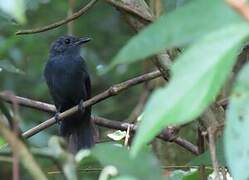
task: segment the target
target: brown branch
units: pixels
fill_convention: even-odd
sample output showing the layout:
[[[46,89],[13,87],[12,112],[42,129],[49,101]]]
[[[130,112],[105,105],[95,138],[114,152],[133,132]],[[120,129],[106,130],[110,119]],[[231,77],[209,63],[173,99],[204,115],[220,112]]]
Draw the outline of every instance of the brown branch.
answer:
[[[243,17],[248,21],[249,21],[249,6],[246,1],[247,0],[226,0],[227,3],[235,10]]]
[[[198,150],[196,146],[189,142],[179,137],[176,137],[176,133],[179,131],[175,128],[167,128],[160,134],[157,137],[165,141],[168,141],[173,142],[177,144],[191,152],[196,155],[198,154]],[[134,133],[137,129],[137,125],[130,123],[123,122],[105,119],[105,118],[94,116],[92,116],[92,120],[96,125],[104,127],[113,129],[126,131],[129,125],[131,131]],[[15,96],[16,102],[20,105],[25,107],[34,108],[34,109],[42,111],[51,113],[55,113],[57,111],[56,110],[55,106],[50,104],[28,99],[29,98],[24,98],[19,96]],[[1,93],[0,94],[0,100],[6,101],[6,102],[10,103],[12,102],[8,96],[3,92]],[[29,137],[32,136],[31,134]]]
[[[205,152],[205,139],[203,135],[202,136],[202,131],[200,125],[198,125],[197,133],[198,135],[197,143],[198,149],[199,154],[201,154]],[[199,171],[200,176],[200,180],[206,180],[207,178],[205,174],[206,169],[204,164],[201,164],[198,169]]]
[[[16,35],[20,35],[31,34],[38,33],[50,30],[56,28],[60,26],[68,23],[78,18],[87,12],[97,1],[98,0],[91,0],[89,3],[77,12],[76,12],[71,16],[67,18],[54,23],[40,28],[31,29],[27,30],[21,30],[16,32]]]
[[[84,102],[82,106],[87,107],[95,104],[103,100],[116,95],[120,92],[130,87],[138,84],[161,76],[161,73],[158,71],[154,71],[137,77],[126,81],[119,84],[114,85],[105,91]],[[24,138],[25,137],[29,137],[32,136],[45,129],[51,126],[56,123],[56,121],[54,117],[51,118],[33,128],[23,133]],[[60,121],[69,116],[77,112],[78,110],[78,105],[75,106],[59,114],[58,119]]]
[[[45,112],[51,113],[55,113],[56,111],[56,110],[55,106],[50,104],[38,101],[33,100],[26,98],[18,96],[15,96],[16,103],[19,105],[26,107],[32,108],[37,110],[41,110]],[[8,97],[10,96],[6,95],[6,92],[1,92],[0,95],[0,100],[5,101],[9,103],[12,103],[12,100]]]
[[[212,162],[212,165],[214,169],[215,175],[215,180],[220,180],[219,167],[219,166],[216,153],[215,139],[214,136],[216,129],[215,131],[214,127],[209,127],[208,130],[209,144],[210,154]]]

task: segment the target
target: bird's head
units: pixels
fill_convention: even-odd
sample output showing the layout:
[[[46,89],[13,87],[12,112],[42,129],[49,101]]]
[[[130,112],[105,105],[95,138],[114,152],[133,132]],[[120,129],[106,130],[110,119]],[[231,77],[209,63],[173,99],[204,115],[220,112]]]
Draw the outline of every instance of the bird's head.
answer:
[[[79,54],[81,45],[82,45],[90,41],[91,39],[88,37],[80,37],[65,35],[67,36],[62,36],[58,38],[58,39],[53,42],[50,48],[50,55],[53,56],[60,55],[64,55]]]

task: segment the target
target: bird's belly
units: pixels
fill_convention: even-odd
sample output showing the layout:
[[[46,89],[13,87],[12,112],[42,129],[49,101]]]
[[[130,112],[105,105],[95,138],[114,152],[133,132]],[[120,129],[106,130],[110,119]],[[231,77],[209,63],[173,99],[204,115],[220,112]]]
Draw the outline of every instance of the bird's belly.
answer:
[[[79,103],[79,102],[83,96],[84,98],[84,92],[79,90],[82,89],[83,83],[84,83],[82,79],[78,77],[73,74],[66,74],[66,73],[59,76],[59,77],[55,75],[54,78],[54,85],[55,85],[54,89],[58,94],[63,100],[63,102],[68,103],[73,105]]]

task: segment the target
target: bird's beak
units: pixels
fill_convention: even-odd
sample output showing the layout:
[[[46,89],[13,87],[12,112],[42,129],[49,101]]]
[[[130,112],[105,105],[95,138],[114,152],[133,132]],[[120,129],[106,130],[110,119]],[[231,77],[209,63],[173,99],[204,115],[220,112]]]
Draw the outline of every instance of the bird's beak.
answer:
[[[81,45],[90,41],[91,41],[91,38],[87,37],[81,37],[83,38],[79,38],[78,41],[75,42],[75,45]]]

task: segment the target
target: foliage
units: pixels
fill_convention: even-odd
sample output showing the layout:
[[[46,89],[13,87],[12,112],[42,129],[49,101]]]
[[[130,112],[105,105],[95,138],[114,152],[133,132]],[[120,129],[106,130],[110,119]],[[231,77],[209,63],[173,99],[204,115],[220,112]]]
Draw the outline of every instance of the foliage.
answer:
[[[160,64],[166,65],[170,72],[169,82],[160,81],[146,82],[144,87],[134,88],[114,98],[110,98],[93,106],[93,114],[108,117],[112,119],[126,119],[138,108],[143,110],[137,115],[141,119],[130,133],[123,131],[112,131],[102,128],[100,132],[101,140],[105,141],[109,137],[117,143],[102,143],[96,145],[93,149],[80,151],[75,157],[68,152],[63,140],[51,135],[56,133],[54,128],[47,130],[32,138],[26,142],[7,127],[7,123],[15,123],[24,131],[48,118],[48,114],[36,112],[30,109],[12,107],[0,102],[0,134],[0,155],[10,157],[12,147],[14,154],[20,153],[20,162],[33,177],[37,175],[45,179],[46,171],[54,175],[48,175],[48,179],[59,179],[63,176],[67,179],[123,179],[127,180],[144,179],[179,179],[200,179],[200,176],[207,176],[213,172],[206,168],[206,174],[200,174],[196,166],[213,166],[217,159],[220,166],[227,166],[235,180],[241,180],[248,179],[248,159],[249,145],[247,139],[249,125],[247,121],[249,96],[248,80],[249,74],[249,65],[240,62],[241,51],[247,50],[247,46],[243,47],[249,36],[249,25],[242,13],[238,13],[239,9],[233,9],[231,2],[212,0],[166,0],[136,1],[124,0],[120,1],[108,0],[99,2],[88,12],[78,19],[69,24],[42,33],[19,36],[13,35],[17,30],[36,27],[40,27],[65,17],[67,10],[77,9],[82,6],[82,2],[76,1],[61,2],[45,0],[34,1],[26,0],[11,0],[7,3],[0,0],[0,90],[12,90],[15,94],[43,101],[50,101],[47,88],[41,75],[45,61],[48,55],[49,44],[57,37],[66,33],[69,28],[75,34],[81,36],[90,34],[94,39],[93,43],[83,48],[81,53],[87,61],[91,74],[93,94],[97,94],[113,84],[126,80],[138,74],[156,68],[146,60],[161,57],[162,53],[167,52],[169,63],[152,60],[156,65]],[[168,126],[181,126],[191,122],[194,128],[184,127],[190,132],[182,134],[186,138],[198,128],[207,132],[210,127],[217,126],[215,130],[220,131],[220,126],[226,123],[224,136],[217,141],[216,146],[209,141],[210,149],[198,156],[193,158],[186,153],[180,153],[177,148],[165,149],[165,144],[153,141],[156,136]],[[218,104],[219,97],[230,98],[230,103],[226,112],[226,121],[219,125],[215,124],[216,114],[208,114],[213,121],[208,123],[208,127],[203,127],[195,122],[206,113],[212,103]],[[122,19],[121,15],[129,22],[134,22],[142,27],[148,24],[148,20],[139,13],[139,2],[149,6],[151,15],[162,13],[159,17],[131,38],[132,32]],[[162,168],[171,165],[184,164],[190,161],[186,167],[195,166],[194,169],[166,171]],[[13,170],[4,163],[0,174],[9,175]],[[177,134],[170,141],[183,145]],[[12,122],[16,114],[20,114],[22,121]],[[22,178],[29,177],[24,168],[20,170]],[[147,93],[148,97],[139,96],[148,86]],[[232,95],[228,97],[230,90],[227,85],[233,88]],[[135,137],[129,139],[129,135],[133,135],[136,130]],[[145,106],[141,108],[141,97]],[[127,139],[132,142],[126,147]],[[119,13],[113,9],[112,5],[118,9]],[[11,147],[2,145],[7,142]],[[125,138],[125,146],[118,143],[122,143]],[[108,68],[107,74],[102,73]],[[125,9],[119,9],[123,4]],[[236,78],[236,84],[231,83]],[[191,142],[196,140],[191,136]],[[223,94],[224,89],[229,92]],[[170,157],[175,160],[169,162]],[[239,67],[244,66],[241,72]],[[243,60],[247,61],[247,55]],[[20,147],[20,151],[14,148]],[[185,156],[188,161],[184,162]],[[10,110],[14,108],[14,113]]]
[[[249,67],[248,63],[241,71],[237,79],[233,92],[231,96],[231,102],[229,108],[227,112],[227,126],[225,132],[225,152],[227,160],[228,165],[235,180],[236,179],[248,179],[249,175],[248,170],[247,172],[248,166],[248,162],[247,164],[248,156],[248,151],[249,145],[247,140],[248,134],[248,129],[249,127],[247,119],[248,117],[248,101],[249,96],[248,91],[249,87],[248,85],[249,79],[248,80]]]

